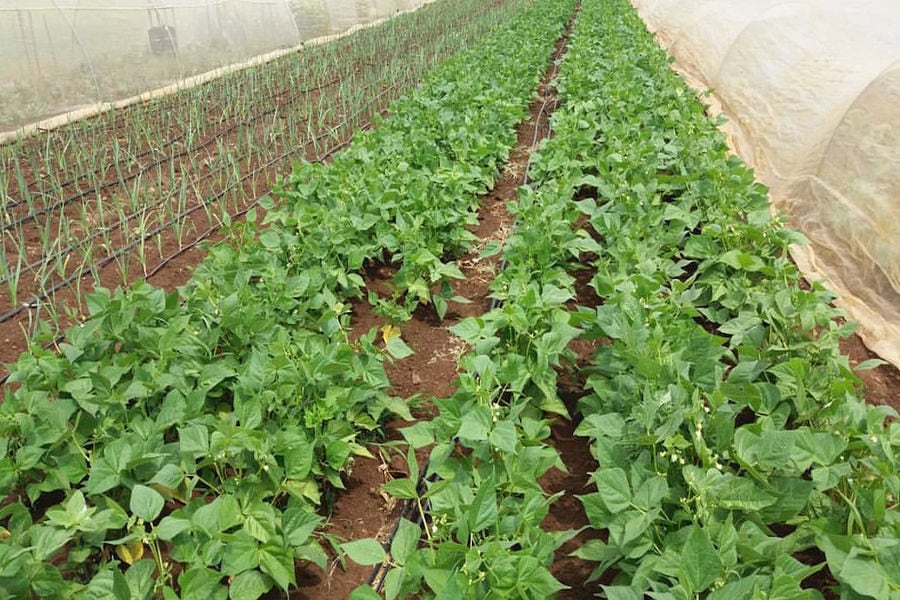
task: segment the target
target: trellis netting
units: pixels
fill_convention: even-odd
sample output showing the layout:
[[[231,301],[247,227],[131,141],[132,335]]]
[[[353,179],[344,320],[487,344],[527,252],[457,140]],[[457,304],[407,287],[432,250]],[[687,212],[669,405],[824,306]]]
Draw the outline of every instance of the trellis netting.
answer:
[[[0,11],[0,132],[15,130],[37,120],[122,99],[176,83],[196,75],[300,44],[305,40],[342,32],[358,24],[365,24],[423,4],[420,0],[1,0]]]
[[[725,127],[732,147],[754,168],[760,180],[770,187],[773,202],[812,243],[791,252],[801,269],[812,279],[825,278],[827,285],[842,296],[838,303],[861,325],[860,334],[871,349],[900,367],[900,3],[896,0],[690,0],[632,0],[646,23],[677,61],[675,65],[699,90],[711,89],[716,107],[729,119]]]

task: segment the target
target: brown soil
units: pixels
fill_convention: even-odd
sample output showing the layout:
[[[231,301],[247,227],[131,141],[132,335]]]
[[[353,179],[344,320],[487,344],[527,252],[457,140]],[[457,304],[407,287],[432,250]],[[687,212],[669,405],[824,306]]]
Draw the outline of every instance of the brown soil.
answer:
[[[886,363],[876,368],[855,372],[863,382],[865,400],[870,404],[891,406],[900,413],[900,370],[892,364]],[[855,335],[841,341],[840,348],[842,353],[849,357],[850,365],[854,367],[864,361],[879,358],[876,354],[867,348],[859,336]]]
[[[573,435],[578,423],[558,417],[552,421],[550,443],[559,453],[567,472],[554,469],[543,476],[540,482],[547,493],[566,492],[551,507],[543,526],[549,531],[579,530],[588,526],[589,522],[578,496],[596,491],[594,484],[589,483],[590,475],[598,466],[591,454],[587,438]],[[601,532],[595,529],[585,529],[562,546],[557,552],[557,557],[551,569],[552,574],[561,582],[570,587],[557,595],[558,600],[586,600],[596,597],[597,583],[587,581],[596,564],[570,555],[587,541],[600,537]],[[571,415],[575,408],[574,401],[566,403]]]
[[[389,481],[392,472],[403,471],[400,461],[385,462],[382,458],[357,460],[350,476],[346,478],[347,491],[342,493],[335,504],[327,526],[328,533],[344,541],[371,537],[385,542],[400,517],[402,505],[381,492],[381,485]],[[348,597],[354,588],[362,584],[371,573],[371,568],[359,565],[349,560],[342,566],[331,552],[331,560],[328,571],[324,572],[313,565],[303,564],[297,568],[298,587],[290,592],[291,599],[313,600]],[[273,592],[268,597],[274,598],[283,597],[283,593]],[[391,432],[396,432],[397,424],[390,426]],[[378,448],[374,448],[377,457]]]

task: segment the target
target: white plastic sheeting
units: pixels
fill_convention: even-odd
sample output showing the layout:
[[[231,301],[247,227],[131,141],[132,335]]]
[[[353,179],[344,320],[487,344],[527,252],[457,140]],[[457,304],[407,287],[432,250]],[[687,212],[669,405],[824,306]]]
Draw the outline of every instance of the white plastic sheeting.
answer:
[[[416,8],[423,3],[419,0],[289,0],[297,19],[297,26],[303,39],[342,32],[356,25],[364,24],[393,15],[399,11],[404,11]]]
[[[900,0],[632,0],[647,24],[676,60],[676,66],[697,88],[711,89],[729,123],[724,127],[733,148],[756,170],[758,178],[771,188],[772,201],[812,242],[792,254],[809,278],[826,278],[826,284],[842,296],[838,303],[861,325],[860,333],[868,346],[884,358],[900,366]]]
[[[0,0],[0,132],[11,131],[45,118],[74,111],[89,112],[90,108],[174,84],[204,73],[298,45],[302,41],[337,33],[423,5],[425,0]]]

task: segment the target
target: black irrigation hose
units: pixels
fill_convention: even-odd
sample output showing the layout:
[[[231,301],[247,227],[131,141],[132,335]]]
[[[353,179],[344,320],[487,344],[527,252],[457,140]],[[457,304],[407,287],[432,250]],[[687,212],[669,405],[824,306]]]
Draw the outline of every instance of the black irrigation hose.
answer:
[[[540,110],[535,120],[535,126],[533,138],[525,171],[523,175],[523,185],[528,185],[530,169],[532,163],[531,159],[534,151],[539,141],[538,139],[539,135],[541,118],[547,110],[549,101],[546,97],[543,102]],[[559,66],[555,62],[562,56],[561,52],[554,57],[554,65],[550,79],[551,82],[558,76]],[[503,305],[503,301],[497,298],[493,298],[491,302],[491,311]],[[507,265],[506,258],[501,258],[499,265],[501,271],[505,269]],[[558,97],[554,98],[554,107],[551,112],[555,112],[559,102]],[[515,225],[514,223],[510,233],[515,232]],[[547,119],[549,127],[549,113]]]
[[[426,499],[422,512],[418,510],[418,503],[409,500],[404,502],[399,517],[387,539],[382,545],[384,550],[388,552],[403,519],[409,520],[421,528],[428,525],[425,521],[425,514],[428,513],[429,503]],[[385,578],[390,569],[382,562],[373,568],[366,580],[366,585],[372,586],[378,592],[382,591],[384,584]],[[426,483],[434,480],[434,476],[425,477],[430,463],[430,459],[426,459],[416,484],[416,491],[418,495],[422,495],[427,491]]]
[[[165,259],[147,274],[147,278],[152,276],[179,256],[198,246],[213,233],[220,228],[220,224],[210,228],[190,244],[180,249]],[[347,146],[352,140],[352,135],[351,137],[332,148],[311,162],[316,163],[321,163],[330,157],[336,152]],[[268,194],[259,197],[240,211],[231,216],[231,218],[240,218],[244,216],[251,210],[257,207],[260,203]],[[47,350],[62,343],[65,339],[65,334],[59,334],[52,340],[43,345],[43,349]],[[4,385],[10,377],[12,373],[8,373],[0,378],[0,386]],[[362,130],[368,129],[368,124],[360,128]]]
[[[92,269],[83,264],[80,268],[38,295],[33,296],[30,300],[0,314],[0,324],[10,320],[25,311],[39,304],[58,291],[87,276]],[[266,163],[261,167],[245,175],[236,182],[214,195],[209,197],[189,210],[178,215],[179,219],[186,217],[201,209],[209,206],[218,201],[239,184],[243,183],[291,155],[296,150],[292,149],[282,153]],[[103,268],[134,248],[171,227],[176,219],[172,218],[128,244],[123,246],[94,264],[93,268]],[[335,131],[357,118],[377,100],[400,85],[397,81],[374,97],[372,102],[356,112],[336,127],[318,137],[319,140],[333,135]]]
[[[151,203],[144,205],[140,212],[134,212],[113,224],[109,226],[99,228],[92,234],[83,238],[51,255],[45,256],[22,267],[22,272],[31,272],[52,260],[56,260],[73,252],[106,234],[120,230],[128,223],[150,210],[157,208],[171,199],[172,194],[168,194]],[[201,182],[221,174],[224,171],[220,170],[202,174],[190,181],[186,187],[194,188]],[[310,139],[307,143],[314,143],[328,136],[333,132],[347,124],[347,119],[329,130],[329,133],[325,133]],[[405,83],[412,82],[413,78],[403,78],[398,82]],[[0,277],[0,284],[4,283],[10,279],[7,277]],[[128,176],[129,182],[144,173],[139,173],[134,177]],[[364,87],[361,91],[367,90],[372,87],[374,83]],[[71,199],[63,200],[63,204],[68,203]],[[198,151],[207,146],[196,147]],[[219,141],[218,137],[211,141]],[[124,179],[118,182],[124,184]],[[395,81],[393,87],[398,86]],[[109,182],[113,186],[116,182]],[[30,217],[24,217],[25,221]]]
[[[294,95],[305,95],[328,88],[359,73],[360,69],[356,65],[353,70],[349,70],[334,78],[306,88],[297,90],[281,89],[254,100],[257,105],[269,106],[276,97],[292,93],[292,98],[286,105],[293,104],[297,99]],[[138,165],[139,173],[129,174],[121,183],[135,178],[143,172],[158,166],[162,163],[174,160],[189,152],[207,147],[209,143],[203,143],[191,147],[181,153],[163,156],[159,159],[146,165]],[[78,180],[99,174],[102,169],[98,169],[84,172],[56,185],[61,189],[74,185]],[[113,122],[91,132],[92,135],[111,134],[116,128],[117,122],[125,117],[124,111],[115,117]],[[166,112],[174,113],[197,100],[190,98],[186,98],[171,106],[161,105]],[[151,148],[146,148],[130,156],[130,161],[136,161],[156,152]],[[212,129],[229,121],[223,114],[217,119],[208,123],[205,129]],[[187,136],[187,131],[165,140],[166,145],[170,146],[182,140]],[[273,113],[273,109],[251,115],[248,122],[252,122]],[[209,133],[216,139],[231,131],[232,127]],[[6,208],[14,208],[26,203],[21,200],[15,200],[6,204]],[[33,189],[41,179],[36,179],[26,187]],[[362,65],[372,67],[371,63],[357,61]],[[157,133],[163,128],[156,128]]]
[[[174,163],[177,159],[206,150],[239,128],[252,125],[275,113],[281,108],[290,107],[302,97],[298,95],[293,97],[281,107],[270,108],[246,117],[210,134],[211,137],[200,143],[172,154],[161,157],[144,165],[140,165],[132,171],[118,179],[104,182],[99,185],[89,189],[83,189],[62,199],[32,211],[3,225],[1,230],[6,231],[19,227],[30,221],[37,221],[38,217],[49,214],[74,202],[110,188],[124,187],[129,183],[139,178],[146,173],[170,163]],[[376,81],[360,89],[361,93],[381,83]],[[14,205],[7,206],[18,206],[22,204],[22,200],[16,200]],[[177,139],[167,143],[175,143]],[[210,173],[206,176],[211,176],[215,173]]]
[[[263,105],[267,105],[276,97],[287,93],[303,95],[312,93],[330,87],[343,79],[359,72],[358,68],[318,85],[299,90],[284,89],[270,94],[257,100]],[[76,175],[56,185],[61,189],[72,186],[80,180],[100,173],[102,169],[99,168]],[[107,124],[91,133],[95,135],[111,134],[115,131],[118,121],[125,117],[124,112],[115,116],[113,122]],[[141,165],[137,167],[142,172],[153,168],[165,162],[181,157],[184,153],[163,156],[158,162],[149,163],[145,166]],[[193,99],[186,98],[169,107],[163,104],[162,108],[171,113],[178,112],[183,106],[191,104]],[[154,149],[146,148],[130,156],[130,161],[136,161],[154,153]],[[182,140],[187,136],[187,132],[183,132],[164,141],[170,146]],[[231,120],[221,115],[218,120],[209,122],[209,128],[214,128]],[[17,207],[26,203],[22,200],[13,200],[5,205],[7,209]],[[36,178],[26,188],[34,190],[41,181]],[[141,173],[133,175],[129,174],[125,180],[132,180]],[[206,146],[192,146],[187,152],[199,149]],[[260,113],[250,118],[256,120],[256,116],[264,116],[270,113]],[[213,137],[221,137],[218,132],[212,132]],[[36,216],[45,213],[35,213]],[[120,180],[121,184],[126,181]],[[35,190],[36,193],[43,194]]]

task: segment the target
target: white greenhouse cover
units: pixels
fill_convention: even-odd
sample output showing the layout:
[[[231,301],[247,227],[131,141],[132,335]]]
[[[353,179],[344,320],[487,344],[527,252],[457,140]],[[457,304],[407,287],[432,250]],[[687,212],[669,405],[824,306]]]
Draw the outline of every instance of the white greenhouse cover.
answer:
[[[676,60],[676,67],[699,90],[711,89],[722,113],[730,120],[724,127],[734,150],[755,169],[759,179],[770,187],[773,203],[811,240],[811,245],[791,252],[801,269],[812,279],[826,278],[826,285],[842,296],[838,303],[861,325],[860,334],[872,350],[900,367],[900,0],[632,0],[646,23]]]
[[[0,132],[9,132],[44,118],[76,111],[76,115],[100,104],[117,101],[184,81],[191,77],[295,47],[304,41],[338,33],[421,6],[426,0],[0,0]]]

